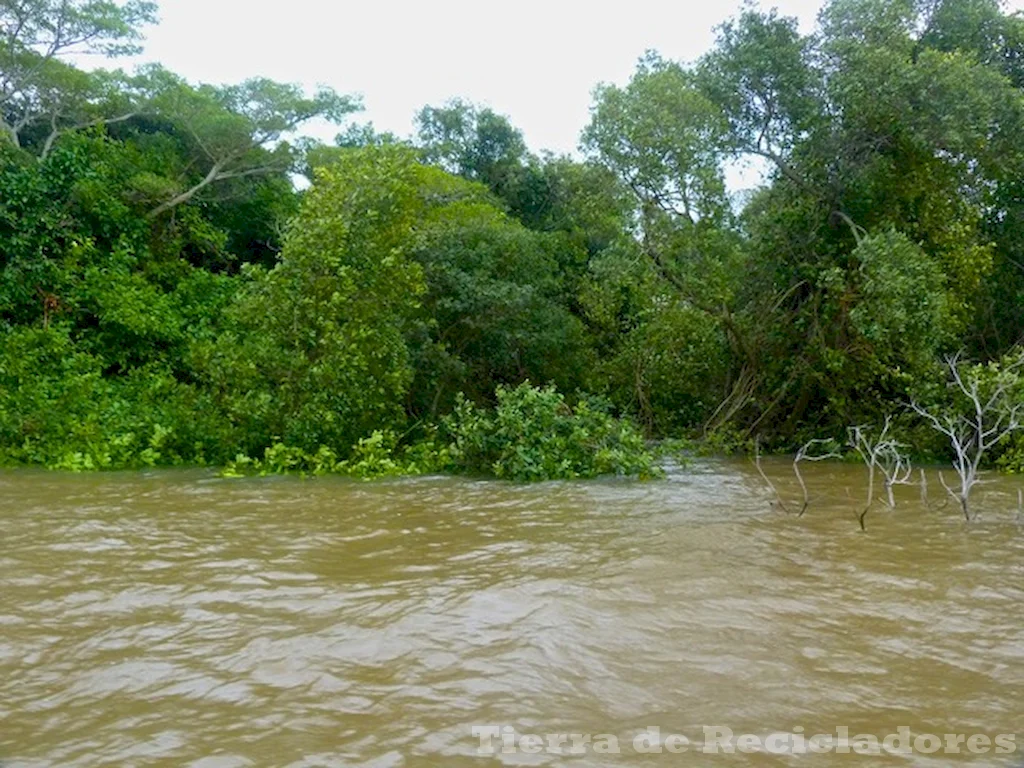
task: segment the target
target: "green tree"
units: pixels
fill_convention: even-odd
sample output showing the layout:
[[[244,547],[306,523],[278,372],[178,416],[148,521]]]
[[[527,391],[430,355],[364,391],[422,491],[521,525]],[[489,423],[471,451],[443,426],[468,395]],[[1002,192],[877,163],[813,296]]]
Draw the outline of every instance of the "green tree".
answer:
[[[299,154],[283,138],[308,121],[318,118],[338,123],[360,108],[359,102],[323,87],[310,98],[299,87],[262,78],[251,79],[237,85],[218,87],[206,85],[194,87],[165,71],[155,68],[146,73],[152,92],[147,109],[173,124],[188,142],[192,160],[203,172],[180,179],[174,194],[151,209],[147,215],[155,218],[187,202],[212,185],[246,177],[276,175],[298,170]]]
[[[452,200],[433,210],[420,231],[420,241],[412,256],[423,266],[427,288],[420,320],[410,340],[416,356],[416,378],[411,395],[411,412],[434,417],[451,409],[459,392],[478,402],[491,399],[498,384],[517,384],[526,379],[554,383],[569,392],[582,384],[589,357],[582,324],[565,306],[559,255],[563,243],[559,238],[530,230],[495,207],[494,201],[482,187],[454,179]]]
[[[375,429],[402,423],[404,398],[413,375],[404,336],[424,290],[422,268],[409,256],[418,239],[416,231],[434,197],[444,195],[450,180],[442,173],[418,164],[413,150],[392,145],[342,153],[333,165],[320,169],[287,236],[279,264],[269,271],[249,269],[246,286],[232,311],[236,324],[215,343],[201,345],[195,350],[196,364],[241,432],[240,444],[253,456],[277,440],[314,453],[322,444],[344,455],[358,439]]]
[[[86,78],[79,70],[61,61],[66,57],[78,54],[96,54],[112,57],[138,52],[142,26],[155,20],[156,3],[135,0],[119,3],[108,0],[6,0],[0,7],[0,128],[16,146],[20,146],[23,133],[41,122],[46,125],[47,136],[55,135],[67,125],[90,124],[113,115],[88,115],[95,103],[106,95],[101,78]]]
[[[508,119],[487,108],[479,108],[460,100],[453,100],[441,107],[424,107],[416,116],[419,144],[423,149],[427,161],[438,165],[451,173],[483,183],[497,192],[507,181],[507,177],[523,164],[528,153],[521,133],[510,124]]]
[[[1000,69],[979,62],[973,51],[938,51],[927,44],[937,31],[928,3],[884,3],[871,0],[836,0],[823,11],[822,33],[814,39],[799,39],[792,23],[751,12],[724,30],[720,42],[700,68],[708,91],[731,121],[734,151],[768,158],[773,168],[770,187],[756,197],[744,216],[752,269],[742,298],[750,327],[762,329],[746,345],[763,351],[752,364],[752,385],[735,390],[729,409],[751,428],[792,436],[801,429],[827,429],[877,411],[880,403],[906,399],[912,379],[934,375],[933,356],[964,332],[993,257],[984,225],[988,198],[1001,175],[1008,129],[1017,124],[1021,101]],[[748,109],[737,103],[736,92],[755,105]]]
[[[619,175],[637,195],[645,225],[658,213],[666,213],[695,225],[700,220],[719,220],[727,212],[728,206],[721,162],[726,126],[720,111],[701,91],[692,73],[677,64],[665,61],[650,52],[640,62],[636,72],[626,88],[607,85],[597,89],[592,121],[583,134],[583,146]]]
[[[650,53],[643,58],[627,87],[604,86],[597,91],[592,121],[584,133],[583,144],[592,157],[613,172],[632,193],[635,241],[619,243],[592,271],[586,292],[596,318],[618,305],[611,318],[615,322],[608,373],[615,401],[629,405],[651,431],[664,432],[694,426],[710,414],[723,386],[723,344],[731,339],[737,356],[745,354],[732,315],[736,284],[742,274],[742,253],[725,184],[723,162],[729,151],[728,124],[720,108],[703,92],[695,73]],[[646,263],[639,267],[629,264],[638,257]],[[601,278],[614,280],[602,285]]]

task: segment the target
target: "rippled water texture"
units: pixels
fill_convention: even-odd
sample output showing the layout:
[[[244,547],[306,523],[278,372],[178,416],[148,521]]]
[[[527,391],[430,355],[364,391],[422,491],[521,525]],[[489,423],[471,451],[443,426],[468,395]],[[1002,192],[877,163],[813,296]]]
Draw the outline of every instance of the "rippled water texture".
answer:
[[[1024,529],[1017,517],[1015,481],[997,479],[977,499],[981,520],[967,525],[953,507],[925,509],[915,488],[903,488],[896,511],[873,510],[864,534],[855,521],[865,479],[857,467],[816,465],[808,470],[813,502],[801,520],[771,508],[768,494],[747,463],[709,462],[651,484],[618,481],[530,486],[436,478],[365,484],[332,479],[219,479],[202,472],[71,476],[21,471],[0,473],[0,763],[8,768],[122,766],[248,766],[723,765],[1021,765],[1024,754]],[[723,725],[738,733],[833,732],[839,726],[881,737],[906,724],[916,733],[1018,733],[1016,756],[905,756],[639,755],[624,747],[649,725],[698,740],[703,725]],[[607,733],[623,739],[623,754],[578,757],[517,754],[478,757],[472,725],[514,726],[518,733]],[[796,490],[786,464],[770,466],[784,492]]]

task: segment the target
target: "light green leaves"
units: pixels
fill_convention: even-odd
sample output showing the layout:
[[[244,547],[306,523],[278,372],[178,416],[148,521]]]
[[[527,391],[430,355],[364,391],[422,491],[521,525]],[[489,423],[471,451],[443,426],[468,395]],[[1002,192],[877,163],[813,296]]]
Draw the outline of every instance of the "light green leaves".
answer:
[[[79,71],[59,60],[70,54],[96,54],[118,56],[137,52],[142,25],[155,20],[155,4],[138,0],[119,3],[108,0],[8,0],[0,4],[0,128],[15,145],[20,145],[22,133],[26,128],[43,120],[50,120],[55,127],[80,118],[68,114],[75,102],[94,103],[92,97],[103,84],[88,82]]]
[[[644,203],[694,222],[700,219],[721,217],[728,208],[722,169],[727,125],[719,108],[702,93],[692,74],[679,65],[649,54],[640,64],[633,78],[624,89],[608,84],[596,90],[591,122],[583,134],[583,147],[622,178]]]

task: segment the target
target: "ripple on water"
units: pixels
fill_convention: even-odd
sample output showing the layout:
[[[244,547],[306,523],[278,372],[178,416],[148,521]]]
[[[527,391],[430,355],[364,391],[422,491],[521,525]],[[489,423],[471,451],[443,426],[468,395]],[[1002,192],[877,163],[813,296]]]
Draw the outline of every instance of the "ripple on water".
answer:
[[[908,490],[895,512],[872,511],[866,535],[855,524],[863,481],[854,467],[816,465],[807,473],[813,504],[800,520],[776,512],[756,475],[745,462],[702,462],[661,482],[604,481],[527,486],[437,477],[365,483],[277,478],[230,481],[195,472],[71,476],[29,472],[0,472],[5,533],[0,565],[0,756],[5,766],[355,766],[480,765],[470,725],[495,723],[535,732],[613,733],[624,739],[650,725],[698,738],[703,724],[763,735],[800,725],[810,732],[833,732],[837,726],[881,736],[904,724],[919,732],[1014,732],[1024,707],[1024,536],[1009,511],[1016,492],[996,481],[979,503],[983,521],[967,527],[954,513],[924,509]],[[610,760],[590,754],[588,765],[657,764],[658,758],[627,753]],[[496,762],[561,766],[563,757],[519,754]],[[785,465],[765,462],[784,494],[798,491]],[[762,754],[732,756],[738,765],[789,764]],[[897,764],[943,765],[942,760],[919,755]]]

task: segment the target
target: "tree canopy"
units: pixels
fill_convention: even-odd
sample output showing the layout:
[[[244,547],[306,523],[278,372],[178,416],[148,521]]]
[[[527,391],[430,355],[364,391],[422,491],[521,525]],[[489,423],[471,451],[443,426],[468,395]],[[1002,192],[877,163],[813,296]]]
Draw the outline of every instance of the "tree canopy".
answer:
[[[213,462],[292,468],[455,469],[528,477],[650,470],[634,421],[647,437],[699,437],[727,445],[798,446],[810,438],[844,438],[848,426],[876,421],[912,403],[932,414],[942,399],[949,355],[962,351],[981,365],[1007,359],[1024,339],[1024,21],[994,0],[829,0],[810,35],[791,18],[749,5],[719,28],[713,48],[692,64],[645,53],[628,83],[598,85],[577,158],[533,153],[509,117],[461,100],[422,108],[408,139],[348,121],[361,108],[358,98],[254,77],[238,84],[194,84],[155,64],[131,72],[77,67],[78,53],[114,58],[137,51],[157,9],[148,2],[13,0],[0,6],[0,458],[74,468]],[[748,191],[730,188],[734,167],[745,162],[764,169],[764,181]],[[333,147],[301,135],[317,119],[340,126]],[[569,450],[566,435],[591,447],[586,457]],[[292,178],[301,172],[312,186],[297,190]]]

